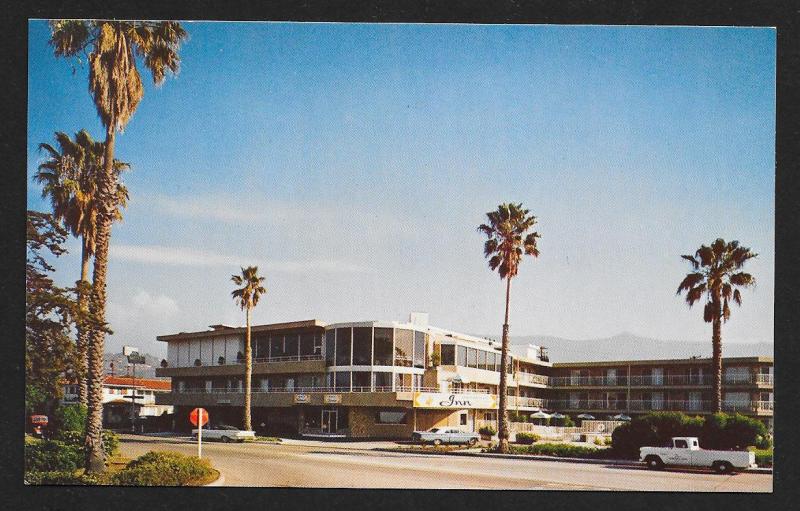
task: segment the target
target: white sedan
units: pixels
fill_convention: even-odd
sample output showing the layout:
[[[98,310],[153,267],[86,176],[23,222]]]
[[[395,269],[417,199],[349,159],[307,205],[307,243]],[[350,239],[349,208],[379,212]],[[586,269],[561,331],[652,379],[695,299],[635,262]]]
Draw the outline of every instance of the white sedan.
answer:
[[[236,442],[243,442],[247,439],[255,439],[255,431],[247,431],[228,425],[221,424],[210,428],[203,427],[202,438],[204,440],[219,440],[226,443],[235,441]],[[197,439],[198,433],[198,429],[192,429],[192,438]]]

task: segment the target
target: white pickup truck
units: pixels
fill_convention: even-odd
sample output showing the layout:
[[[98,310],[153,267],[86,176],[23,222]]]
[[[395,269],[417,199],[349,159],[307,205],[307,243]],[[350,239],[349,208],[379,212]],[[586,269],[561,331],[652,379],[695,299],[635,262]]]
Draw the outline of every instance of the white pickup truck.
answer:
[[[755,453],[747,451],[726,451],[701,449],[697,437],[673,437],[671,447],[640,447],[640,461],[646,463],[648,468],[656,470],[661,469],[665,466],[680,466],[709,467],[719,473],[731,473],[738,469],[745,469],[755,467]]]
[[[254,431],[244,431],[232,426],[222,424],[212,427],[203,427],[202,436],[202,440],[220,440],[223,442],[230,442],[234,441],[239,442],[244,442],[246,438],[254,439],[255,435]],[[196,439],[198,435],[198,429],[192,429],[192,438]]]

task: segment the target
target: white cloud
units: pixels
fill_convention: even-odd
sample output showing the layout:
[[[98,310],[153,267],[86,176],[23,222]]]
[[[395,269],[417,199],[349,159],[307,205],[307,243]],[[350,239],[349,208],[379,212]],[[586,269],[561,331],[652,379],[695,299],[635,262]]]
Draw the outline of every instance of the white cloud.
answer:
[[[168,247],[156,245],[111,245],[111,255],[114,259],[149,264],[202,267],[211,266],[240,266],[254,264],[266,270],[279,272],[298,273],[313,271],[319,271],[341,273],[369,273],[370,269],[354,264],[332,260],[281,261],[264,259],[253,257],[228,255],[182,247]]]
[[[168,317],[176,315],[180,310],[175,300],[165,295],[160,295],[154,296],[141,289],[132,299],[132,303],[137,311],[147,316],[161,316]]]

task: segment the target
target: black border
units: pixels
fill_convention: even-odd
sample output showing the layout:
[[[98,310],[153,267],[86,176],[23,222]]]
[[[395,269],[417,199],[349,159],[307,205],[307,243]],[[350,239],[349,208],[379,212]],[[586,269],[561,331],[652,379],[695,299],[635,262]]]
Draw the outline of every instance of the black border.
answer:
[[[630,0],[510,1],[482,2],[459,0],[426,2],[315,0],[262,3],[239,1],[125,1],[45,2],[40,0],[3,9],[2,58],[3,82],[1,139],[7,168],[0,202],[4,271],[0,272],[0,291],[5,299],[0,310],[5,341],[0,344],[0,358],[4,363],[0,384],[8,406],[0,416],[3,468],[0,483],[4,489],[0,502],[7,509],[217,509],[260,507],[287,509],[325,509],[331,507],[353,507],[464,509],[548,508],[569,510],[618,508],[751,509],[766,505],[789,510],[799,479],[797,471],[794,421],[800,418],[797,407],[798,386],[791,369],[800,352],[796,336],[800,306],[796,286],[800,201],[798,197],[798,142],[800,138],[798,80],[800,73],[800,43],[797,36],[800,9],[796,1],[676,1]],[[728,25],[777,27],[776,247],[775,326],[776,390],[777,412],[775,431],[779,450],[775,459],[774,494],[713,494],[576,492],[335,490],[242,488],[191,489],[135,488],[26,487],[21,484],[22,451],[19,439],[22,433],[23,381],[24,281],[24,213],[26,206],[27,18],[59,18],[63,17],[304,21],[498,23],[647,25]]]

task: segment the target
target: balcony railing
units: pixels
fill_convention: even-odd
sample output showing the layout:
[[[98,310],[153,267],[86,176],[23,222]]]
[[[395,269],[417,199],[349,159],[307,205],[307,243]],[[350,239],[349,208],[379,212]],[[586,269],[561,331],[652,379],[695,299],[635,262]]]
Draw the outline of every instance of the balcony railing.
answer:
[[[705,412],[712,411],[714,402],[707,400],[634,400],[628,401],[624,400],[582,400],[547,400],[546,407],[556,410],[570,410],[581,411],[585,410],[630,411],[666,411]],[[751,412],[772,411],[774,403],[770,401],[745,401],[737,402],[725,401],[722,406],[723,410],[729,412]]]
[[[550,378],[545,375],[530,373],[518,372],[515,376],[518,383],[529,383],[539,385],[548,385]]]
[[[323,355],[319,354],[314,354],[310,355],[295,355],[287,356],[265,357],[254,357],[252,360],[254,364],[267,363],[290,362],[313,361],[319,361],[323,360]],[[219,360],[216,360],[214,364],[211,364],[196,366],[192,364],[190,365],[168,366],[167,368],[204,367],[211,367],[221,365],[244,365],[246,361],[234,358],[230,360],[226,359],[224,360],[223,364],[219,364]]]
[[[519,407],[544,408],[546,405],[546,400],[540,398],[524,397],[508,396],[508,407],[514,408]]]
[[[565,386],[628,386],[629,382],[631,386],[709,386],[713,384],[713,375],[686,375],[669,375],[657,376],[651,375],[615,376],[571,376],[549,377],[549,384],[554,387]],[[762,384],[773,385],[773,375],[767,374],[752,374],[746,375],[731,374],[723,376],[723,385]]]
[[[253,387],[251,391],[254,394],[285,393],[374,393],[411,392],[438,392],[438,389],[427,387],[413,387],[397,386],[393,388],[390,386],[355,386],[346,388],[338,387],[317,387],[275,387],[266,389],[261,387]],[[244,390],[237,387],[232,388],[222,387],[214,387],[210,388],[202,387],[188,387],[183,389],[177,388],[172,391],[182,394],[244,394]],[[481,391],[465,391],[462,393],[478,393]]]

